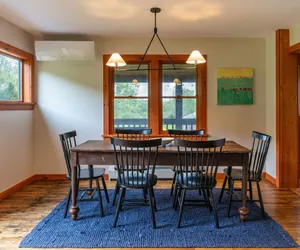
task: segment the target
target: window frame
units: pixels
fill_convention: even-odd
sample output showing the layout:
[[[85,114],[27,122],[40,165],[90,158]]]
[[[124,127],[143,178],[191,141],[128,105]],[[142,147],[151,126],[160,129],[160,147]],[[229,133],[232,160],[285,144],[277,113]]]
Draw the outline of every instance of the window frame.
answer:
[[[15,47],[1,41],[0,42],[0,54],[17,59],[21,61],[21,93],[20,100],[0,100],[0,110],[33,110],[34,108],[34,55],[31,54]]]
[[[168,131],[163,131],[162,125],[163,121],[162,112],[163,112],[162,103],[162,70],[148,70],[148,127],[152,129],[152,136],[166,136]],[[114,131],[114,75],[115,68],[106,66],[106,63],[111,55],[103,55],[103,83],[104,105],[104,132],[103,136],[106,138],[115,134]],[[203,129],[207,132],[207,62],[202,64],[197,65],[195,70],[196,72],[196,129]],[[167,55],[146,55],[144,62],[154,69],[162,67],[162,64],[170,63],[169,62]],[[124,54],[126,55],[121,55],[128,64],[138,64],[141,60],[143,55],[132,55]],[[181,55],[170,55],[174,64],[184,64],[189,55],[179,54]],[[204,57],[207,61],[207,57],[205,54]],[[157,84],[151,84],[153,83],[159,83]]]

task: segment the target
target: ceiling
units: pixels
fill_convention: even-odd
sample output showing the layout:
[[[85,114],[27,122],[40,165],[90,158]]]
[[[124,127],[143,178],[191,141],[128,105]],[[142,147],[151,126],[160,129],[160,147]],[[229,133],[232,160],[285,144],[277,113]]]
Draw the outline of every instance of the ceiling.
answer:
[[[300,0],[0,0],[0,16],[12,23],[35,35],[50,34],[71,34],[92,35],[104,37],[146,37],[151,36],[153,29],[153,15],[148,11],[152,7],[159,7],[163,10],[158,16],[158,28],[162,37],[262,37],[279,28],[290,28],[300,23]]]

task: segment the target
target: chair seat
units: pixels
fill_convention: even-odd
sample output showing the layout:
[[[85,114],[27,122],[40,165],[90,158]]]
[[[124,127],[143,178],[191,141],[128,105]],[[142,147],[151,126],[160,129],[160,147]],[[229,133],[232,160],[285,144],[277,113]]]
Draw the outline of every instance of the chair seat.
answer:
[[[177,177],[177,183],[181,186],[189,187],[191,188],[198,187],[207,188],[211,188],[215,187],[217,183],[216,179],[212,176],[209,176],[201,175],[198,173],[183,173],[181,176],[180,172]]]
[[[232,168],[231,171],[230,176],[228,173],[228,168],[226,168],[225,167],[224,172],[230,179],[237,180],[242,180],[243,174],[242,169],[238,169]],[[248,178],[248,180],[253,181],[258,181],[262,179],[260,178],[256,178],[256,174],[252,171],[250,171]]]
[[[80,180],[95,179],[99,178],[105,174],[105,169],[103,168],[93,168],[92,176],[90,176],[90,174],[89,169],[80,169],[80,171],[78,173],[77,178]],[[68,173],[66,178],[71,179],[71,177]]]
[[[148,175],[148,182],[147,179],[147,174],[143,174],[139,172],[127,172],[129,173],[125,173],[118,178],[118,183],[120,186],[131,187],[140,188],[147,187],[151,187],[157,184],[157,179],[158,179],[156,175]]]

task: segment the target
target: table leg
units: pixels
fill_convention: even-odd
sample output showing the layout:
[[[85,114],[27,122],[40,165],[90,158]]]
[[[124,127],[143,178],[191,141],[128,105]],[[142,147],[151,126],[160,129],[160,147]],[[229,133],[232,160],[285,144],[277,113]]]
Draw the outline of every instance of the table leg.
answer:
[[[77,219],[77,215],[79,211],[79,207],[77,205],[77,187],[78,189],[77,180],[77,165],[73,165],[75,166],[72,166],[72,199],[72,205],[69,211],[71,215],[73,220],[75,220]]]
[[[249,155],[248,153],[247,153],[243,155],[243,167],[242,172],[243,170],[242,176],[243,174],[242,185],[242,207],[239,208],[240,219],[243,221],[246,220],[247,214],[248,216],[249,211],[247,207],[247,199],[248,201],[247,192],[248,174]]]

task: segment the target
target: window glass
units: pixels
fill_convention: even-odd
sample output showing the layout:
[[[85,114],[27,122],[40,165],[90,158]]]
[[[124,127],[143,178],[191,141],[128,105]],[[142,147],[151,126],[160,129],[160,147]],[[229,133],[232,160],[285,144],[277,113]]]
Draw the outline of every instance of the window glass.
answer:
[[[148,71],[123,71],[123,69],[136,69],[138,65],[136,64],[127,65],[119,70],[115,70],[114,98],[114,127],[129,127],[127,128],[134,127],[139,128],[148,127]],[[144,69],[148,67],[147,65],[142,65]]]
[[[170,69],[170,65],[164,63],[163,68],[164,69],[169,69],[169,70],[163,70],[163,75],[162,92],[163,96],[196,96],[196,81],[195,68],[191,67],[192,66],[188,67],[186,65],[176,64],[176,67],[178,67],[178,70],[170,70]],[[178,88],[175,87],[179,85],[182,87]]]
[[[11,100],[16,101],[21,100],[21,61],[5,55],[1,54],[0,55],[0,100],[7,100],[7,101]]]
[[[187,66],[178,64],[176,66],[179,70],[170,70],[170,66],[171,65],[165,64],[163,66],[162,80],[163,79],[162,85],[163,101],[162,99],[163,113],[162,111],[163,119],[163,130],[171,129],[190,130],[196,129],[196,79],[195,68],[187,68]],[[169,70],[163,70],[168,68]]]

